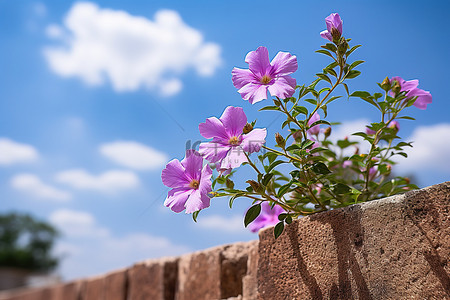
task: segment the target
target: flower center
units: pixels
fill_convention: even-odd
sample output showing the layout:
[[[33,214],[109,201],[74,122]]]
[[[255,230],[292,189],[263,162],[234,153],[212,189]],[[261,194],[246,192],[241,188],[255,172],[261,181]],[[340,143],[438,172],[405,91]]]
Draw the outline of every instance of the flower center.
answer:
[[[229,140],[229,144],[232,145],[239,145],[240,143],[239,138],[235,136],[231,137]]]
[[[266,75],[264,75],[260,80],[261,83],[265,85],[269,83],[272,79],[270,76]]]
[[[199,185],[199,181],[195,179],[194,179],[189,183],[189,187],[190,187],[194,189],[198,189]]]

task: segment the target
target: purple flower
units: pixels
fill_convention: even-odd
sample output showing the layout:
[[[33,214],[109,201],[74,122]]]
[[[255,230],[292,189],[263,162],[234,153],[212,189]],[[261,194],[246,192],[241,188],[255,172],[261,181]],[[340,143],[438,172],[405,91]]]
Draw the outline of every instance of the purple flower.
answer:
[[[186,209],[186,213],[191,213],[209,207],[211,198],[207,195],[212,191],[211,184],[212,169],[206,164],[202,169],[203,161],[202,157],[196,150],[186,150],[186,156],[181,162],[176,159],[170,161],[162,172],[162,180],[163,184],[171,188],[165,201],[164,205],[168,207],[173,211],[178,213]]]
[[[325,19],[327,28],[328,29],[323,31],[319,34],[324,38],[330,40],[328,41],[333,41],[333,37],[340,38],[342,34],[343,28],[343,22],[340,17],[338,13],[332,13]]]
[[[400,92],[406,92],[407,99],[410,99],[414,97],[418,97],[417,98],[413,105],[422,110],[426,109],[427,105],[428,104],[432,103],[432,97],[430,92],[418,88],[419,80],[413,80],[407,81],[398,76],[394,76],[396,77],[391,78],[391,82],[397,81],[400,86]]]
[[[265,143],[266,129],[254,129],[247,134],[243,134],[243,129],[247,122],[247,118],[242,108],[229,106],[225,110],[220,118],[212,117],[208,118],[205,123],[199,125],[200,134],[207,139],[214,139],[210,142],[200,144],[199,151],[206,159],[212,163],[220,163],[220,169],[229,169],[239,167],[243,162],[247,162],[247,158],[244,153],[244,151],[249,153],[258,152],[263,144]]]
[[[310,135],[318,135],[320,132],[320,125],[315,125],[307,130],[307,133]],[[310,126],[314,123],[320,120],[320,117],[318,113],[316,111],[312,116],[308,122],[308,126]]]
[[[373,130],[367,127],[366,126],[365,132],[366,130],[366,134],[370,135],[374,135],[376,132]]]
[[[238,90],[244,100],[249,100],[250,103],[253,104],[267,98],[267,90],[272,95],[284,99],[292,96],[295,91],[296,84],[296,80],[289,76],[298,69],[297,58],[289,53],[285,52],[279,52],[270,63],[267,47],[260,47],[255,51],[249,52],[244,61],[249,64],[249,69],[234,68],[232,71],[232,80],[234,85]]]
[[[253,232],[257,232],[261,229],[265,227],[274,225],[278,223],[279,222],[278,217],[281,213],[285,212],[285,210],[276,204],[272,209],[271,207],[267,201],[265,201],[261,203],[261,207],[262,206],[260,215],[251,223],[247,227]]]

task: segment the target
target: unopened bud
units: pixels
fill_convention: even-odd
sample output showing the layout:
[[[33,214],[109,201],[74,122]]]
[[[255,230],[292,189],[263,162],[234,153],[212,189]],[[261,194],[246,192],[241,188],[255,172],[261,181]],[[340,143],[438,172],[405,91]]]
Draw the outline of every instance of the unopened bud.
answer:
[[[386,91],[389,91],[391,87],[391,85],[390,81],[388,77],[386,77],[381,84],[381,88]]]
[[[275,99],[273,100],[275,105],[277,106],[281,106],[281,101],[277,99]]]
[[[332,27],[330,32],[332,36],[334,44],[335,42],[336,44],[339,40],[341,36],[341,32],[337,29],[338,28]]]
[[[348,44],[344,39],[338,46],[338,54],[341,56],[343,56],[346,52],[348,48]]]
[[[246,182],[250,185],[255,192],[259,190],[260,188],[260,184],[257,182],[253,180],[247,180]]]
[[[286,142],[283,136],[280,135],[282,134],[276,133],[275,137],[277,145],[279,146],[283,149],[285,148]]]
[[[234,189],[234,182],[228,178],[227,177],[226,183],[226,187],[230,189]]]
[[[328,138],[330,136],[332,129],[331,131],[331,127],[327,127],[324,131],[325,138]]]
[[[392,167],[389,163],[386,167],[387,171],[387,174],[385,175],[390,175],[392,168]]]
[[[395,95],[399,94],[401,90],[401,86],[399,82],[395,81],[395,83],[392,89],[392,90]]]
[[[355,150],[354,155],[358,155],[359,153],[359,147],[355,147]]]
[[[406,184],[410,184],[410,179],[407,177],[404,178],[404,179],[406,182]]]
[[[388,127],[397,130],[395,131],[399,131],[400,130],[400,126],[398,122],[396,121],[391,121],[388,126]]]
[[[247,134],[253,130],[253,126],[249,123],[248,123],[244,126],[243,130],[243,134]]]
[[[296,142],[301,142],[302,138],[302,136],[303,136],[301,131],[300,130],[298,130],[294,132],[293,133],[292,135],[294,139]]]

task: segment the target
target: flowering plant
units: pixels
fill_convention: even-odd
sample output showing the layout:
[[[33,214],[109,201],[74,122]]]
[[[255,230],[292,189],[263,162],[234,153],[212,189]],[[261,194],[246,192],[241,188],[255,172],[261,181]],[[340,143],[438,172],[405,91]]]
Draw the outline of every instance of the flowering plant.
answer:
[[[349,46],[351,40],[343,36],[343,23],[339,15],[335,13],[326,18],[327,29],[319,34],[329,41],[315,52],[328,56],[332,62],[316,74],[317,78],[309,85],[297,85],[296,80],[290,76],[298,67],[296,56],[286,52],[279,52],[270,62],[267,48],[261,47],[248,53],[245,60],[250,69],[233,68],[232,82],[244,100],[248,100],[252,104],[267,99],[270,92],[273,103],[260,109],[280,112],[285,118],[280,132],[275,134],[276,149],[265,146],[267,129],[254,128],[256,122],[249,123],[243,109],[239,107],[227,107],[220,118],[212,117],[199,125],[201,136],[212,141],[200,143],[198,151],[188,150],[184,161],[172,160],[162,172],[163,183],[172,188],[165,202],[173,211],[191,213],[196,221],[199,211],[209,206],[211,198],[228,197],[230,208],[237,197],[249,198],[253,203],[244,216],[244,225],[254,232],[267,225],[274,225],[275,238],[282,233],[285,225],[298,217],[400,193],[417,187],[406,178],[391,176],[394,156],[407,156],[403,149],[412,146],[411,143],[401,141],[398,135],[400,119],[413,120],[413,118],[404,114],[404,110],[413,105],[422,110],[432,101],[431,93],[418,88],[418,80],[406,81],[399,77],[386,78],[379,84],[380,92],[371,93],[364,91],[349,92],[347,81],[360,75],[356,67],[365,61],[350,61],[350,55],[362,45]],[[367,125],[365,132],[356,132],[368,146],[366,153],[360,153],[361,145],[347,138],[335,140],[330,139],[333,124],[326,120],[328,106],[343,96],[335,95],[337,86],[343,86],[347,97],[355,97],[364,100],[380,113],[380,120]],[[233,180],[233,172],[242,165],[249,165],[255,172],[255,177],[246,181],[247,187],[237,188]],[[257,159],[253,160],[249,156],[262,150]],[[208,162],[204,166],[203,159]]]

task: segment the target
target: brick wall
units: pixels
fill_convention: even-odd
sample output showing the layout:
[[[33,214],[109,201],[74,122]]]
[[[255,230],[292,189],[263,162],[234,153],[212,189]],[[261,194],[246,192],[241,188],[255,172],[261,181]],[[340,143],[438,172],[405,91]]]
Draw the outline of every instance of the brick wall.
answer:
[[[21,290],[0,294],[0,300],[122,300],[148,299],[163,300],[268,299],[450,299],[450,215],[450,181],[417,191],[315,215],[298,220],[287,226],[282,236],[275,241],[271,227],[260,232],[258,241],[221,246],[173,258],[162,258],[138,263],[128,268],[100,276],[34,290]]]

